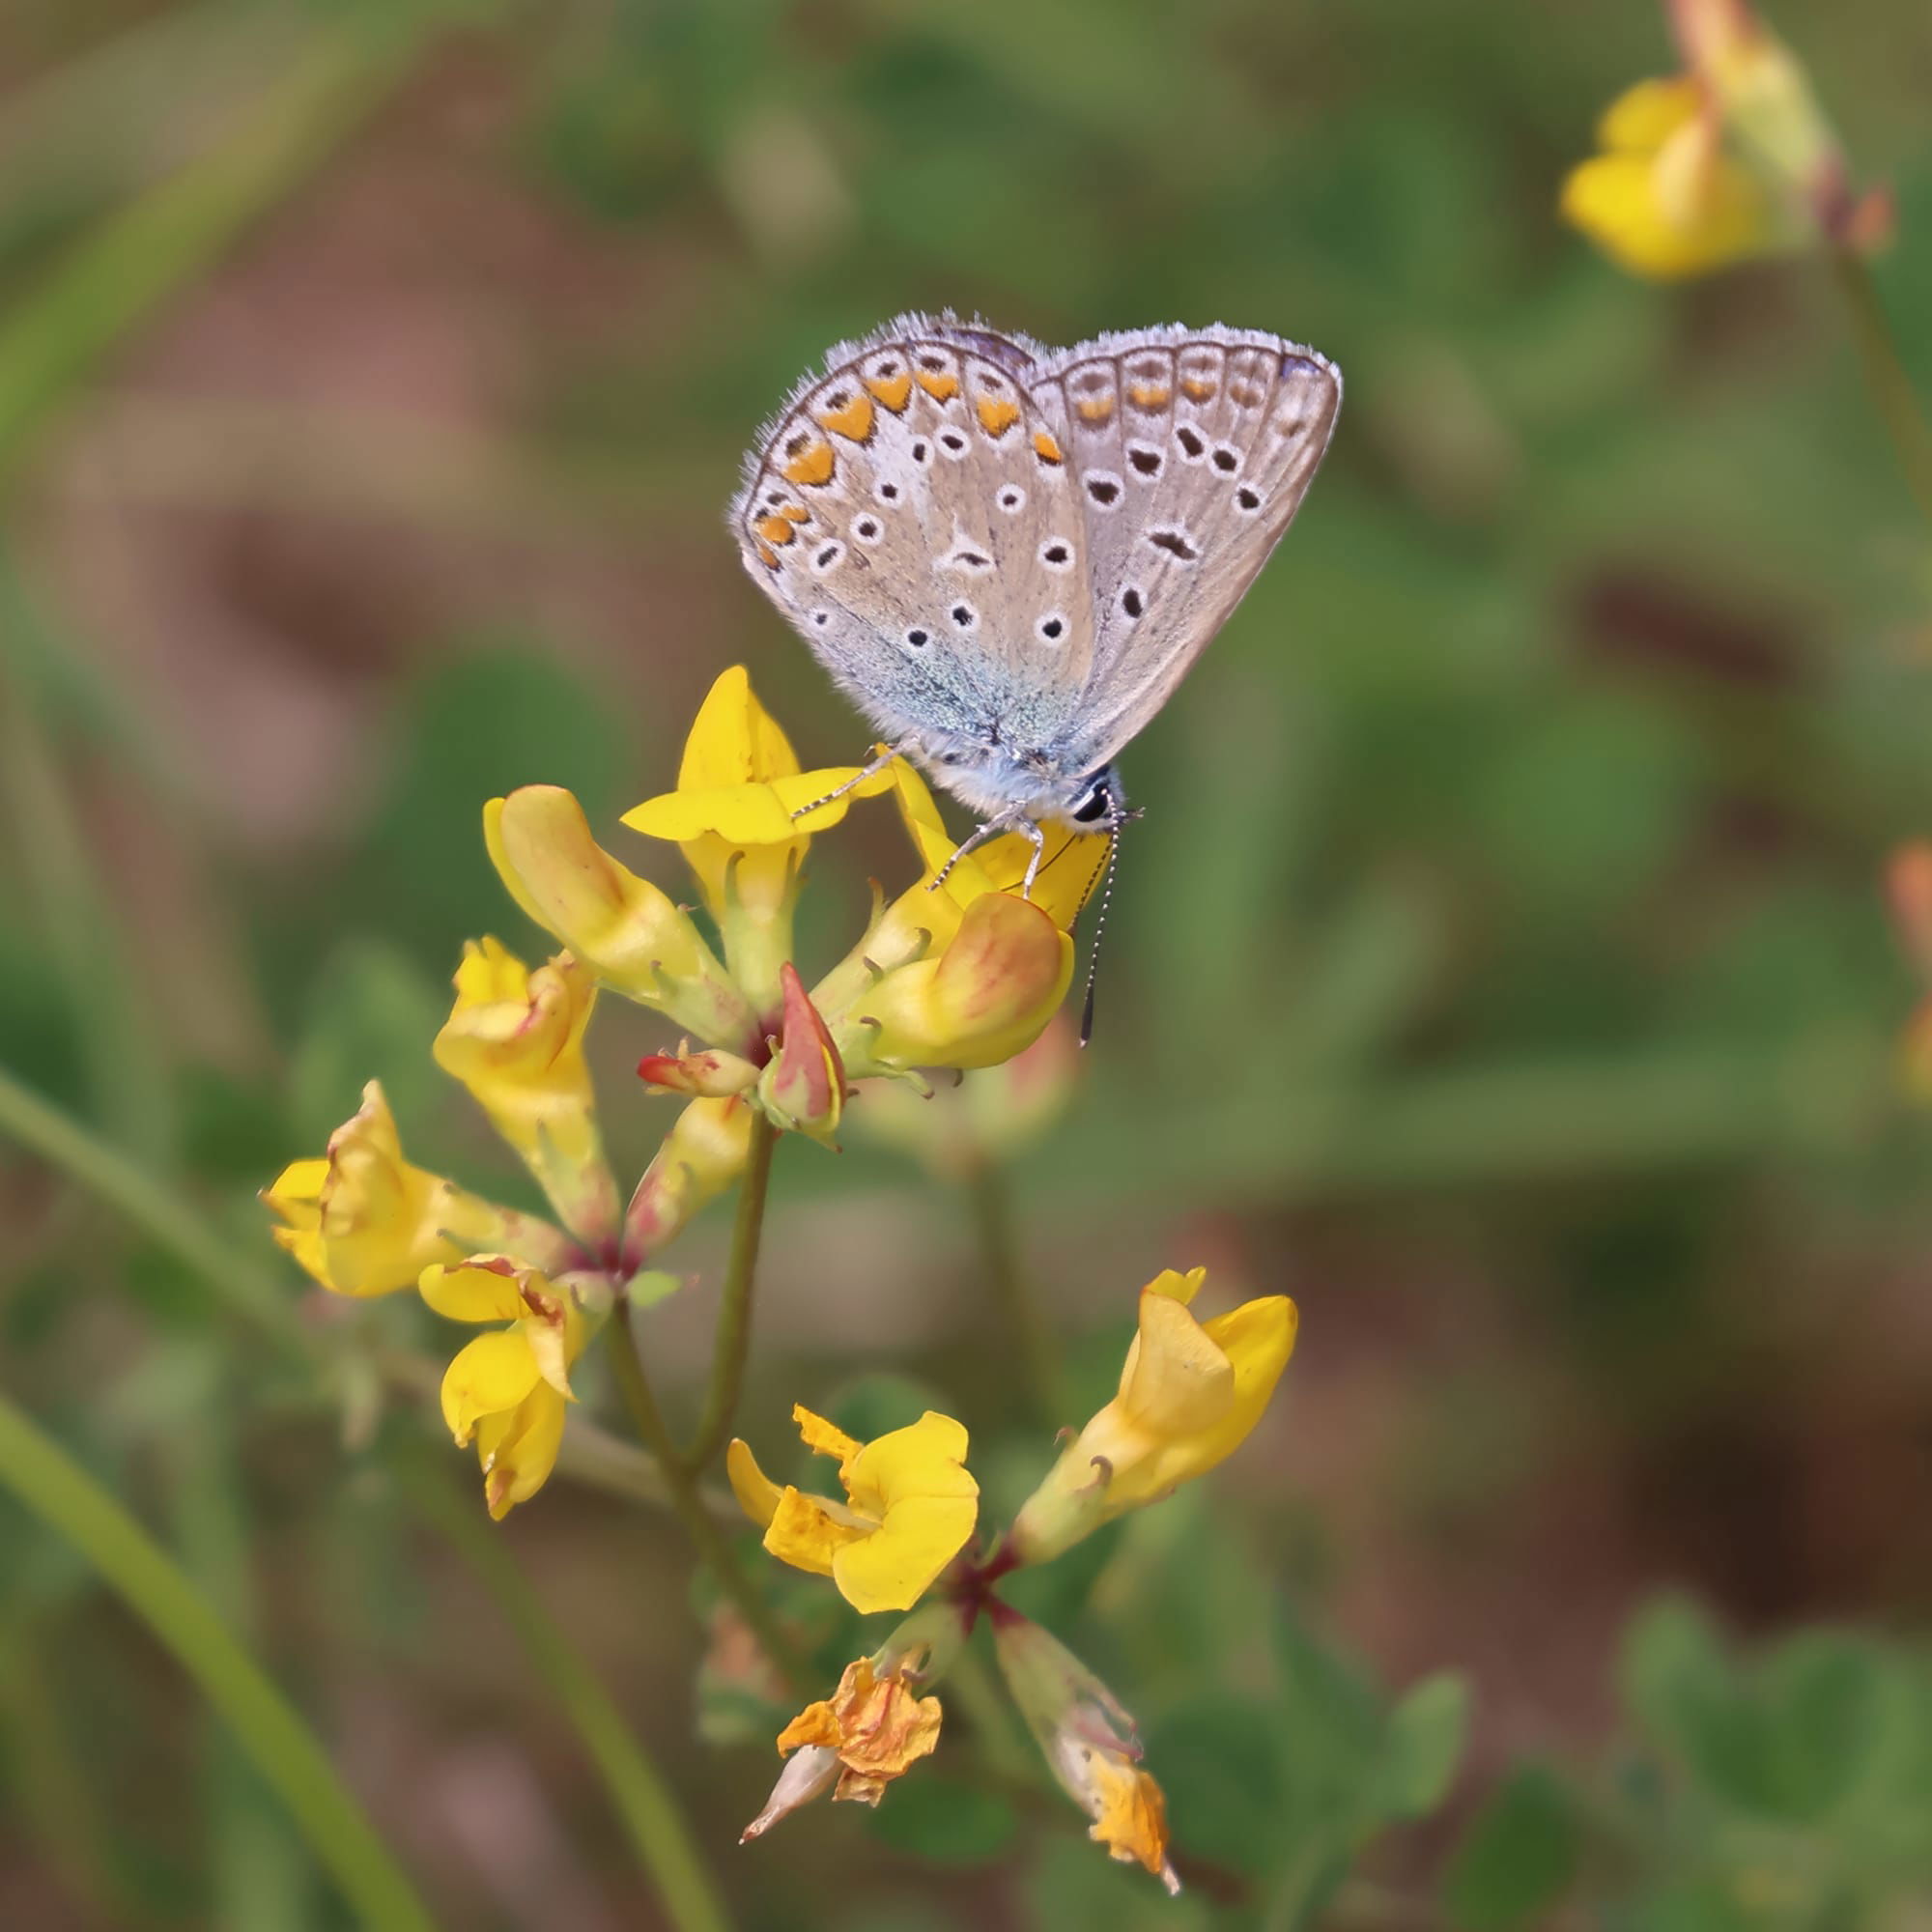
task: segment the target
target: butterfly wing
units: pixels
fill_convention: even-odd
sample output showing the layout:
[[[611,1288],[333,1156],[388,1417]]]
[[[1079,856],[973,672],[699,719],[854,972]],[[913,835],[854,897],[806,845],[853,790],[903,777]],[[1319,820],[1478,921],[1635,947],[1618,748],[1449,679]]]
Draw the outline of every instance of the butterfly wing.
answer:
[[[1064,450],[1021,384],[1040,351],[977,327],[907,317],[831,355],[825,377],[809,379],[755,447],[730,516],[748,569],[837,680],[895,743],[926,730],[958,732],[994,743],[1041,742],[1066,732],[1092,670],[1094,629],[1083,524]]]
[[[1067,756],[1069,767],[1088,771],[1108,762],[1155,714],[1243,596],[1298,508],[1329,441],[1342,397],[1340,373],[1321,355],[1271,335],[1220,328],[1196,333],[1178,327],[1109,336],[1043,359],[1027,379],[1029,396],[1066,451],[1086,533],[1095,628],[1091,666]]]

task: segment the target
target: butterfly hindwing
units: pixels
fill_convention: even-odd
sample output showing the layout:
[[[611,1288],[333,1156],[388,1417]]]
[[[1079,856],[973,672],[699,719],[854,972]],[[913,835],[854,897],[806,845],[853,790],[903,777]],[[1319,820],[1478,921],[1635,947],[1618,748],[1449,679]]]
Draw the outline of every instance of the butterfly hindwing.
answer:
[[[1092,666],[1068,758],[1089,768],[1105,763],[1151,719],[1245,593],[1296,511],[1329,440],[1341,399],[1340,376],[1324,357],[1279,338],[1250,331],[1170,328],[1104,338],[1042,360],[1027,381],[1039,412],[1062,431],[1088,540],[1095,630]]]

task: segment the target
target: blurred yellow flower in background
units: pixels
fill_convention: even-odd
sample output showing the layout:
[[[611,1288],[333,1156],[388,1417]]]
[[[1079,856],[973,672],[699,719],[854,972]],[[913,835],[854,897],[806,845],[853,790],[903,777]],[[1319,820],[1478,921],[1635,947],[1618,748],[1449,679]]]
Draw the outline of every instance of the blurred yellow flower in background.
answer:
[[[832,1577],[845,1600],[862,1612],[910,1608],[965,1546],[977,1523],[980,1487],[964,1466],[969,1435],[954,1419],[928,1410],[918,1422],[863,1444],[801,1406],[792,1414],[809,1448],[838,1461],[845,1503],[770,1482],[742,1438],[730,1442],[726,1465],[733,1492],[749,1517],[765,1528],[764,1547],[781,1560],[807,1572]]]
[[[1667,10],[1687,71],[1669,78],[1641,80],[1611,104],[1597,128],[1601,153],[1573,169],[1562,186],[1560,212],[1620,266],[1646,278],[1674,279],[1708,273],[1748,259],[1823,242],[1863,250],[1883,239],[1889,224],[1885,196],[1852,197],[1841,146],[1819,107],[1804,68],[1742,0],[1670,0]]]

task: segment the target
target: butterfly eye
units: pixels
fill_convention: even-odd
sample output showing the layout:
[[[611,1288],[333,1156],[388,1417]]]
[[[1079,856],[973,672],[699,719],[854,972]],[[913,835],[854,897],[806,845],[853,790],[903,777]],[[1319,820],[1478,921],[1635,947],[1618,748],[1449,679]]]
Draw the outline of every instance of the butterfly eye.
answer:
[[[1082,824],[1092,824],[1114,815],[1114,802],[1111,788],[1105,777],[1095,779],[1071,808],[1068,814],[1073,821]]]

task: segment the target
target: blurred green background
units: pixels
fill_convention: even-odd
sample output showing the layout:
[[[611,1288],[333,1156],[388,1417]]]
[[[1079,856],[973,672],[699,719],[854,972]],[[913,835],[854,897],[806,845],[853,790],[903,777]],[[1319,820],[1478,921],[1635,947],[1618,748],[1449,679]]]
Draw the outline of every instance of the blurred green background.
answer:
[[[810,765],[850,760],[867,735],[743,577],[720,521],[746,440],[822,348],[902,309],[952,306],[1056,341],[1172,318],[1280,329],[1339,360],[1350,395],[1332,454],[1293,532],[1207,660],[1124,762],[1134,801],[1094,1047],[1073,1108],[1010,1176],[1028,1264],[1084,1394],[1104,1393],[1142,1281],[1169,1263],[1300,1301],[1303,1338],[1273,1413],[1235,1464],[1042,1577],[1054,1623],[1141,1716],[1192,1885],[1179,1907],[1087,1846],[1059,1800],[974,1784],[942,1754],[867,1815],[824,1805],[736,1850],[776,1766],[768,1736],[706,1678],[686,1550],[669,1518],[559,1480],[497,1534],[672,1780],[739,1924],[914,1932],[985,1926],[1918,1927],[1931,1923],[1932,1136],[1899,1093],[1894,1041],[1918,992],[1884,920],[1885,856],[1932,825],[1932,570],[1823,269],[1796,262],[1663,293],[1621,278],[1554,220],[1556,186],[1611,95],[1671,60],[1652,7],[1150,0],[272,4],[13,0],[0,39],[0,1063],[227,1236],[230,1282],[0,1135],[0,1382],[155,1529],[299,1704],[444,1924],[593,1931],[667,1923],[574,1734],[424,1485],[476,1506],[474,1472],[406,1401],[380,1418],[366,1350],[452,1343],[420,1308],[325,1309],[268,1246],[251,1194],[385,1080],[412,1159],[518,1200],[521,1182],[427,1051],[466,936],[533,944],[482,856],[480,801],[528,780],[568,783],[628,861],[677,876],[615,813],[670,783],[684,727],[716,672],[742,661]],[[0,1496],[0,1925],[310,1929],[352,1923],[287,1822],[153,1642],[64,1543]],[[791,1402],[889,1418],[925,1399],[967,1420],[989,1492],[1017,1496],[1046,1461],[958,1194],[854,1125],[844,1155],[783,1146],[744,1429],[777,1456]],[[1779,12],[1864,178],[1894,184],[1901,236],[1878,281],[1920,384],[1932,385],[1932,17],[1908,0]],[[802,947],[823,966],[908,862],[884,807],[814,851]],[[627,1071],[663,1031],[609,1002],[595,1036],[610,1140],[628,1182],[668,1119]],[[703,1367],[725,1217],[715,1211],[668,1260],[695,1282],[650,1320],[679,1413]],[[299,1314],[298,1349],[234,1316],[248,1299]]]

